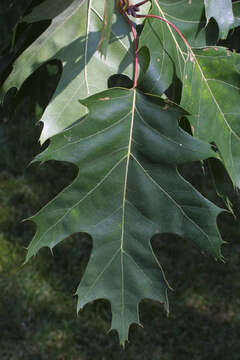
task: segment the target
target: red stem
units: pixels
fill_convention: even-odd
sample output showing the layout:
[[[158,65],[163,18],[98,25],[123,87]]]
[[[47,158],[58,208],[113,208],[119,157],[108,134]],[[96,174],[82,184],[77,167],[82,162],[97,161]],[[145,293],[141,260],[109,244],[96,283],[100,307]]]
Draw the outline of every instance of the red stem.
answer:
[[[135,50],[135,64],[134,77],[134,81],[133,88],[135,89],[137,87],[138,75],[139,60],[138,53],[138,40],[136,31],[132,22],[126,14],[124,12],[124,15],[130,27],[134,38]]]
[[[125,17],[131,29],[134,38],[135,48],[135,61],[134,80],[134,84],[133,86],[134,90],[137,86],[138,76],[139,68],[138,70],[139,65],[138,48],[138,39],[137,34],[132,21],[131,21],[126,13],[122,11],[122,13]],[[143,15],[137,15],[136,13],[135,17],[138,18],[153,18],[158,19],[166,23],[174,29],[178,34],[184,42],[186,46],[190,49],[191,49],[191,47],[183,35],[177,27],[172,23],[166,19],[160,16],[156,15],[149,14]],[[144,0],[134,6],[140,6],[149,1],[150,0]]]
[[[179,35],[184,42],[186,46],[190,49],[191,49],[191,47],[183,35],[177,27],[172,23],[166,19],[162,17],[157,15],[148,14],[146,15],[136,15],[137,18],[155,18],[165,22],[166,23],[172,27]]]

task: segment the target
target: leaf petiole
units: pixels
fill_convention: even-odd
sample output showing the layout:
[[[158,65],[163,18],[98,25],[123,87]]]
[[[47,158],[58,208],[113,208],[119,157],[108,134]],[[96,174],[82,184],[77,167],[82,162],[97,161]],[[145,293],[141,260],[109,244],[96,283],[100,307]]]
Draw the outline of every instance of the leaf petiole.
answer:
[[[155,18],[160,20],[166,23],[172,27],[178,34],[184,42],[186,46],[190,49],[191,49],[191,47],[186,39],[178,28],[172,23],[166,19],[160,16],[156,15],[149,14],[145,14],[143,15],[137,15],[134,17],[139,18]]]
[[[141,10],[140,9],[141,6],[151,0],[144,0],[134,5],[130,5],[129,0],[119,0],[118,3],[119,10],[126,19],[131,29],[133,35],[135,46],[135,61],[134,82],[134,86],[132,87],[136,88],[137,87],[138,69],[139,65],[138,50],[138,39],[137,34],[132,21],[130,20],[129,15],[134,17],[135,18],[153,18],[158,19],[166,23],[170,26],[176,31],[183,41],[187,47],[187,48],[191,50],[191,47],[186,39],[178,28],[172,23],[166,19],[160,16],[151,14],[145,14],[141,15],[136,13]]]

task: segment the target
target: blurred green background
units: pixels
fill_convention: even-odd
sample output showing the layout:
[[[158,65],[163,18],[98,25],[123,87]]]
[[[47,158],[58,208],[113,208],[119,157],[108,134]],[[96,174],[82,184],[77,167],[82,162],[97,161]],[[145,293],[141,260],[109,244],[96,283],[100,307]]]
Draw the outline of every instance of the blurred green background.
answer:
[[[174,291],[169,293],[171,316],[166,316],[161,305],[152,301],[143,301],[140,306],[142,327],[132,326],[130,332],[130,342],[124,351],[119,345],[116,332],[107,333],[110,326],[111,316],[109,304],[103,300],[87,305],[77,318],[76,311],[76,299],[73,295],[84,271],[91,251],[91,239],[86,235],[74,235],[55,248],[53,257],[48,249],[44,249],[28,264],[23,266],[26,253],[26,248],[35,232],[34,223],[21,221],[32,215],[71,181],[76,174],[76,168],[70,164],[53,162],[42,165],[36,164],[29,166],[30,161],[41,150],[38,140],[41,130],[41,124],[35,125],[55,88],[60,75],[60,68],[57,61],[41,68],[25,83],[16,98],[11,96],[15,93],[11,91],[0,109],[0,314],[0,360],[104,360],[109,359],[150,360],[216,360],[240,360],[240,238],[240,227],[239,216],[235,218],[227,213],[221,214],[218,220],[223,239],[230,244],[223,246],[223,254],[226,260],[226,264],[218,263],[213,259],[201,253],[189,241],[173,236],[165,235],[152,240],[152,244]],[[27,46],[47,24],[37,24],[33,26],[19,25],[15,46],[10,46],[13,29],[19,18],[27,9],[32,0],[19,1],[1,0],[0,9],[0,78],[2,82],[9,72],[12,61],[23,48]],[[208,165],[203,173],[202,164],[193,164],[180,170],[206,197],[223,207],[221,200],[217,198],[211,181]],[[239,48],[239,31],[237,30],[223,43],[232,48]],[[231,193],[231,198],[237,213],[239,206],[239,197],[237,193]],[[33,6],[40,1],[32,1]]]

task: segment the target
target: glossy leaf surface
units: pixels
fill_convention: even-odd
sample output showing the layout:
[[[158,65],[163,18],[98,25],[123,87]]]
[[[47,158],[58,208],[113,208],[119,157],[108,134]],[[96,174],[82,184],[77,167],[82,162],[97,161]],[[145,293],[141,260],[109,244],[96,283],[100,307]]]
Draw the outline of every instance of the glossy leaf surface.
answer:
[[[153,236],[160,233],[172,233],[191,240],[201,249],[220,259],[220,248],[222,241],[217,230],[216,219],[221,210],[206,199],[178,174],[177,165],[216,156],[209,145],[193,138],[178,127],[178,120],[184,113],[178,106],[165,102],[158,97],[143,94],[134,90],[116,88],[95,95],[81,102],[89,108],[89,114],[78,123],[62,133],[52,138],[50,146],[35,159],[39,161],[55,160],[72,162],[78,166],[79,174],[73,182],[54,199],[31,218],[37,225],[37,232],[28,249],[27,260],[37,253],[39,249],[46,246],[52,248],[73,233],[84,232],[90,234],[93,240],[93,250],[84,276],[77,291],[78,299],[78,311],[87,303],[102,298],[110,300],[112,312],[112,328],[118,331],[121,343],[125,343],[128,337],[129,326],[133,323],[139,324],[138,304],[142,299],[148,298],[160,301],[168,311],[167,290],[168,286],[162,269],[151,249],[150,241]]]

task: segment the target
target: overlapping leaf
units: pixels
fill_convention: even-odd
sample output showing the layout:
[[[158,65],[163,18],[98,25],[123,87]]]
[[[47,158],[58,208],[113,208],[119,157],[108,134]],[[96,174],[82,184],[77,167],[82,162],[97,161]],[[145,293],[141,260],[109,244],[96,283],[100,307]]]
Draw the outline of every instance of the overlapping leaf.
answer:
[[[13,86],[19,88],[27,77],[43,63],[53,59],[57,59],[61,61],[63,67],[62,76],[54,95],[49,105],[44,112],[42,119],[44,126],[41,138],[41,142],[62,130],[83,116],[86,112],[86,108],[82,105],[78,103],[78,99],[92,94],[106,88],[108,77],[115,73],[124,73],[131,76],[133,59],[129,50],[129,39],[127,35],[129,31],[128,26],[120,14],[112,29],[111,40],[108,50],[108,55],[106,59],[102,58],[97,50],[101,35],[101,31],[103,23],[103,2],[96,0],[81,1],[77,0],[67,2],[69,6],[64,5],[62,0],[57,1],[63,5],[64,11],[58,14],[53,20],[50,26],[18,59],[15,64],[11,75],[4,85],[4,92]],[[42,11],[35,20],[43,19],[46,16],[52,17],[55,13],[59,11],[59,7],[52,6],[48,15]],[[34,12],[29,19],[34,19],[36,12]]]
[[[186,47],[170,27],[166,26],[166,24],[157,20],[146,20],[146,24],[140,39],[140,48],[149,47],[150,51],[150,61],[147,76],[147,82],[143,79],[145,90],[159,94],[164,92],[171,85],[174,75],[180,76],[183,71],[184,63],[182,63],[182,53],[186,52]],[[206,25],[206,20],[204,16],[204,0],[194,1],[182,0],[184,1],[175,1],[169,0],[165,1],[157,0],[153,0],[150,14],[159,15],[171,22],[179,29],[192,48],[204,47],[208,45],[216,45],[218,38],[218,29],[212,24]],[[239,26],[240,2],[233,3],[233,7],[235,19],[234,26]],[[178,54],[172,59],[172,53]],[[151,36],[151,43],[149,43],[149,36]],[[176,37],[176,41],[172,41],[173,37]],[[144,52],[143,56],[145,61],[146,55]]]
[[[152,9],[151,13],[156,14],[156,6],[160,7],[161,11],[165,18],[176,25],[183,34],[188,41],[192,47],[200,47],[208,45],[215,44],[217,40],[218,36],[217,27],[211,26],[206,28],[206,20],[204,16],[204,0],[195,1],[183,0],[178,0],[173,2],[172,0],[152,0]]]
[[[142,80],[143,87],[146,92],[158,94],[159,95],[166,91],[172,83],[174,76],[178,76],[181,80],[181,75],[184,71],[185,63],[187,57],[185,44],[180,40],[179,42],[178,36],[170,26],[158,19],[147,19],[143,31],[141,35],[139,44],[140,50],[140,54],[143,49],[148,48],[150,55],[150,59],[148,68]],[[186,19],[191,19],[191,12],[187,11],[190,7],[190,6],[187,0],[180,6],[178,2],[176,7],[174,2],[171,7],[169,2],[168,7],[165,4],[161,5],[161,1],[153,0],[150,14],[161,16],[172,22],[174,19],[176,23],[174,22],[188,39],[191,43],[192,34],[196,34],[199,19],[193,24]],[[172,10],[174,15],[178,13],[183,24],[177,19],[168,13],[169,9]],[[195,2],[195,6],[197,6],[199,17],[204,7],[203,6]],[[180,14],[181,8],[184,8],[181,17]],[[149,42],[149,34],[151,34],[151,42]],[[192,27],[196,27],[194,32]]]
[[[165,92],[167,88],[171,85],[174,75],[179,72],[183,72],[184,64],[181,53],[187,51],[185,46],[177,37],[176,42],[172,41],[171,30],[166,24],[157,20],[151,19],[146,21],[144,29],[141,35],[139,47],[142,48],[148,47],[150,51],[150,60],[148,70],[146,76],[147,80],[143,79],[145,90],[159,94]],[[161,16],[173,23],[181,32],[187,40],[191,47],[202,47],[216,43],[218,36],[218,29],[213,25],[206,27],[206,21],[204,17],[204,4],[203,0],[190,2],[187,0],[172,2],[172,0],[163,1],[159,0],[153,0],[150,14]],[[178,55],[172,59],[172,52]],[[151,43],[149,43],[149,37],[151,33]],[[145,61],[146,54],[144,52],[143,56]],[[175,63],[176,59],[177,65]]]
[[[216,47],[218,48],[208,48],[203,50],[195,51],[195,62],[186,62],[185,72],[183,78],[183,87],[182,104],[192,115],[188,117],[194,130],[194,135],[209,142],[213,142],[217,145],[221,158],[233,181],[236,186],[240,187],[240,128],[239,124],[240,110],[240,90],[239,86],[240,82],[240,57],[237,53],[232,53],[224,48]]]
[[[218,24],[219,28],[219,34],[220,38],[226,38],[230,29],[234,27],[234,17],[232,4],[232,0],[204,0],[207,21],[208,23],[211,18],[214,18]]]
[[[173,80],[174,71],[183,84],[181,105],[192,115],[188,117],[194,129],[194,135],[206,141],[213,142],[217,145],[222,160],[235,185],[240,186],[240,150],[238,118],[240,114],[239,78],[240,60],[240,56],[223,48],[217,47],[192,51],[188,49],[176,32],[168,25],[157,20],[150,20],[146,26],[145,31],[153,30],[155,34],[150,44],[144,43],[144,38],[141,45],[148,46],[152,60],[144,79],[144,88],[158,94],[168,87]],[[154,0],[153,11],[158,14],[164,17],[165,15],[157,0]],[[162,47],[162,53],[155,50]],[[169,64],[172,60],[172,66]]]
[[[90,301],[102,298],[110,300],[112,311],[112,329],[117,329],[122,344],[127,340],[129,327],[133,323],[139,323],[138,305],[142,299],[149,298],[161,301],[168,310],[167,293],[167,283],[163,272],[151,249],[150,238],[157,233],[173,233],[191,240],[203,250],[208,252],[217,258],[221,258],[220,249],[222,241],[219,236],[215,219],[221,210],[206,199],[178,174],[176,167],[180,164],[215,156],[209,145],[193,138],[178,127],[178,119],[183,113],[181,109],[163,101],[158,97],[147,95],[131,90],[116,88],[95,95],[81,102],[90,109],[88,116],[70,128],[52,138],[49,148],[36,157],[37,161],[55,160],[72,162],[80,168],[77,179],[32,218],[37,224],[37,232],[28,249],[27,260],[37,253],[39,249],[45,246],[52,248],[73,233],[88,232],[93,238],[93,250],[84,276],[77,291],[78,297],[78,310]]]

